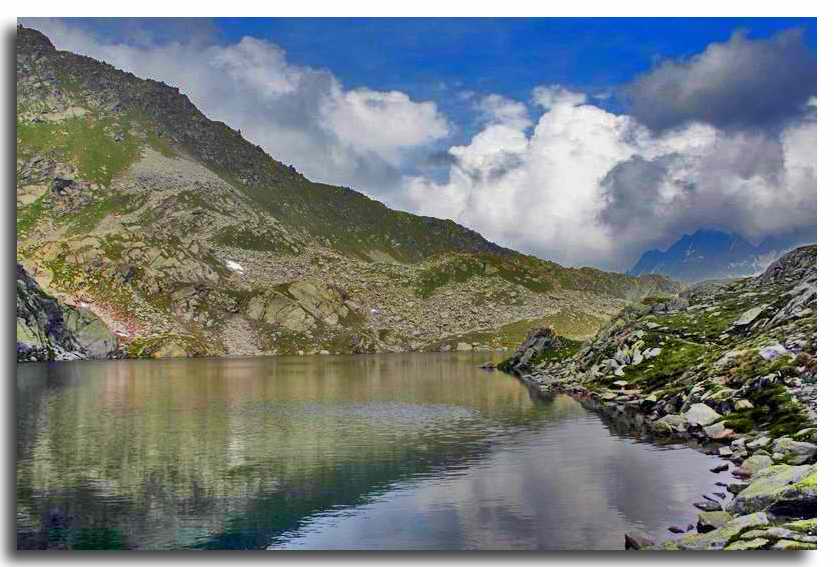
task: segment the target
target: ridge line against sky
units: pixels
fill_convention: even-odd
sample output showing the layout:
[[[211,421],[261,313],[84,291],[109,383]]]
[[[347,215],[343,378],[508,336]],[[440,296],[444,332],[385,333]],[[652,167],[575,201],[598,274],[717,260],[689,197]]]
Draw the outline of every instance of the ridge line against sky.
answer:
[[[665,248],[683,234],[707,226],[729,229],[755,242],[770,237],[816,238],[816,23],[814,19],[677,19],[520,19],[426,20],[359,19],[83,20],[24,19],[20,22],[45,32],[58,48],[92,56],[138,75],[176,85],[209,117],[224,121],[284,163],[292,164],[313,180],[354,187],[394,207],[458,221],[500,244],[566,264],[625,270],[648,248]]]

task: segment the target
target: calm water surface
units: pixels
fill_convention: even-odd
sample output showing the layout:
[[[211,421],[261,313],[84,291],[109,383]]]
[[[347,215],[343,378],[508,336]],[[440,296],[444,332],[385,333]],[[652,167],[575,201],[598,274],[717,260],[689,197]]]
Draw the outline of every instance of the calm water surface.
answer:
[[[17,539],[19,548],[240,549],[623,549],[623,532],[637,528],[663,537],[668,526],[694,523],[697,510],[690,504],[716,489],[713,483],[727,477],[706,472],[719,460],[683,446],[660,447],[640,440],[564,395],[549,403],[534,399],[520,382],[506,375],[478,370],[478,363],[499,357],[489,352],[335,357],[208,359],[157,361],[110,361],[19,365],[17,369]]]

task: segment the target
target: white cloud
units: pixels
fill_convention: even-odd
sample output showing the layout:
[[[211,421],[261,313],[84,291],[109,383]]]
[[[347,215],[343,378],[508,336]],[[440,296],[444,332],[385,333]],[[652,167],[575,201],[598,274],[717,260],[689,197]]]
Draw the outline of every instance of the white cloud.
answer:
[[[539,87],[533,93],[534,101],[546,109],[529,135],[523,123],[489,123],[466,145],[450,149],[457,162],[451,167],[448,182],[438,183],[417,176],[407,183],[408,206],[422,213],[450,218],[475,229],[502,244],[572,265],[588,264],[625,270],[645,248],[668,244],[685,231],[718,224],[753,239],[814,225],[816,212],[816,121],[810,118],[790,125],[779,137],[752,132],[726,132],[698,122],[656,135],[628,115],[616,115],[589,103],[586,96],[558,87]]]
[[[448,135],[451,126],[433,102],[418,102],[399,91],[376,91],[363,88],[345,89],[338,79],[326,69],[316,69],[290,64],[283,49],[271,42],[249,37],[229,45],[206,45],[205,41],[191,43],[129,44],[112,43],[99,39],[84,29],[62,21],[37,19],[24,22],[46,33],[57,47],[103,60],[140,77],[161,80],[178,87],[210,118],[220,120],[241,131],[246,138],[262,147],[278,160],[291,164],[313,180],[352,186],[380,195],[401,183],[399,169],[407,152],[430,151],[430,145]]]
[[[584,104],[587,100],[587,96],[583,93],[572,91],[559,85],[554,85],[550,86],[542,86],[536,87],[533,91],[533,99],[536,104],[545,108],[550,109],[558,105],[576,106]]]
[[[321,126],[331,131],[347,146],[361,151],[375,153],[392,163],[399,163],[401,150],[433,142],[449,135],[449,124],[433,102],[414,103],[405,93],[396,91],[382,92],[365,89],[358,89],[346,92],[337,87],[321,102]]]

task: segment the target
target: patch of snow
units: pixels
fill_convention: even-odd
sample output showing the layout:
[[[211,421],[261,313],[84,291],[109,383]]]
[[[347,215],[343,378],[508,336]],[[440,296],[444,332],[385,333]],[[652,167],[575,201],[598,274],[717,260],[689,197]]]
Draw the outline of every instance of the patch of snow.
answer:
[[[234,271],[241,272],[241,273],[244,271],[242,266],[238,263],[234,261],[230,260],[226,260],[225,263],[226,267]]]

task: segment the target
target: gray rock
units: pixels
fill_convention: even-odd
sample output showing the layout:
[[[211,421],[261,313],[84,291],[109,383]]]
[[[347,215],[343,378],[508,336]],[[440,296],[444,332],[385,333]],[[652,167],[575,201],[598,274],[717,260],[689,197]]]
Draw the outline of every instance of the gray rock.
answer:
[[[688,411],[684,414],[689,424],[695,426],[705,427],[715,422],[721,418],[721,415],[705,404],[701,403],[697,403],[692,405]]]
[[[801,465],[816,462],[817,449],[816,445],[810,443],[795,441],[789,437],[784,437],[776,440],[773,445],[773,450],[783,455],[782,460],[791,465]]]
[[[728,545],[724,548],[724,551],[749,551],[762,549],[768,545],[770,541],[764,538],[753,538],[755,539],[743,540],[738,540]]]
[[[732,519],[732,515],[725,511],[714,511],[712,512],[702,512],[698,513],[697,530],[700,533],[705,533],[724,526]]]
[[[759,355],[764,359],[769,361],[780,357],[784,355],[790,354],[786,348],[780,344],[776,343],[777,344],[769,345],[764,347],[759,350]]]
[[[798,517],[816,516],[816,465],[793,466],[785,464],[778,464],[758,471],[752,476],[750,485],[738,494],[730,507],[731,512],[742,514],[768,510],[777,515],[793,514]]]
[[[651,359],[656,357],[660,355],[662,351],[662,349],[658,347],[655,347],[650,349],[643,353],[644,358],[647,359]]]
[[[817,547],[815,543],[807,543],[790,540],[779,540],[769,548],[772,550],[781,551],[794,551],[815,550]]]
[[[669,414],[652,423],[652,428],[656,433],[667,434],[686,433],[688,422],[684,416],[677,414]]]
[[[732,435],[732,431],[726,428],[723,422],[719,422],[705,427],[703,429],[704,432],[710,439],[715,440],[727,439]]]
[[[761,455],[753,455],[744,461],[737,471],[737,475],[744,477],[750,477],[759,471],[767,468],[773,465],[773,461],[769,457]]]
[[[736,518],[728,522],[722,527],[712,530],[705,534],[688,534],[676,542],[679,548],[685,550],[699,551],[716,550],[724,549],[730,542],[746,529],[767,525],[769,521],[766,514],[759,513]]]
[[[737,320],[732,323],[733,326],[742,327],[750,325],[754,321],[758,318],[767,306],[759,306],[750,309],[741,315]]]
[[[769,446],[771,442],[771,438],[765,435],[757,438],[753,441],[746,443],[749,450],[755,451]]]
[[[625,550],[639,550],[654,546],[656,542],[649,536],[643,532],[635,531],[625,533]]]

